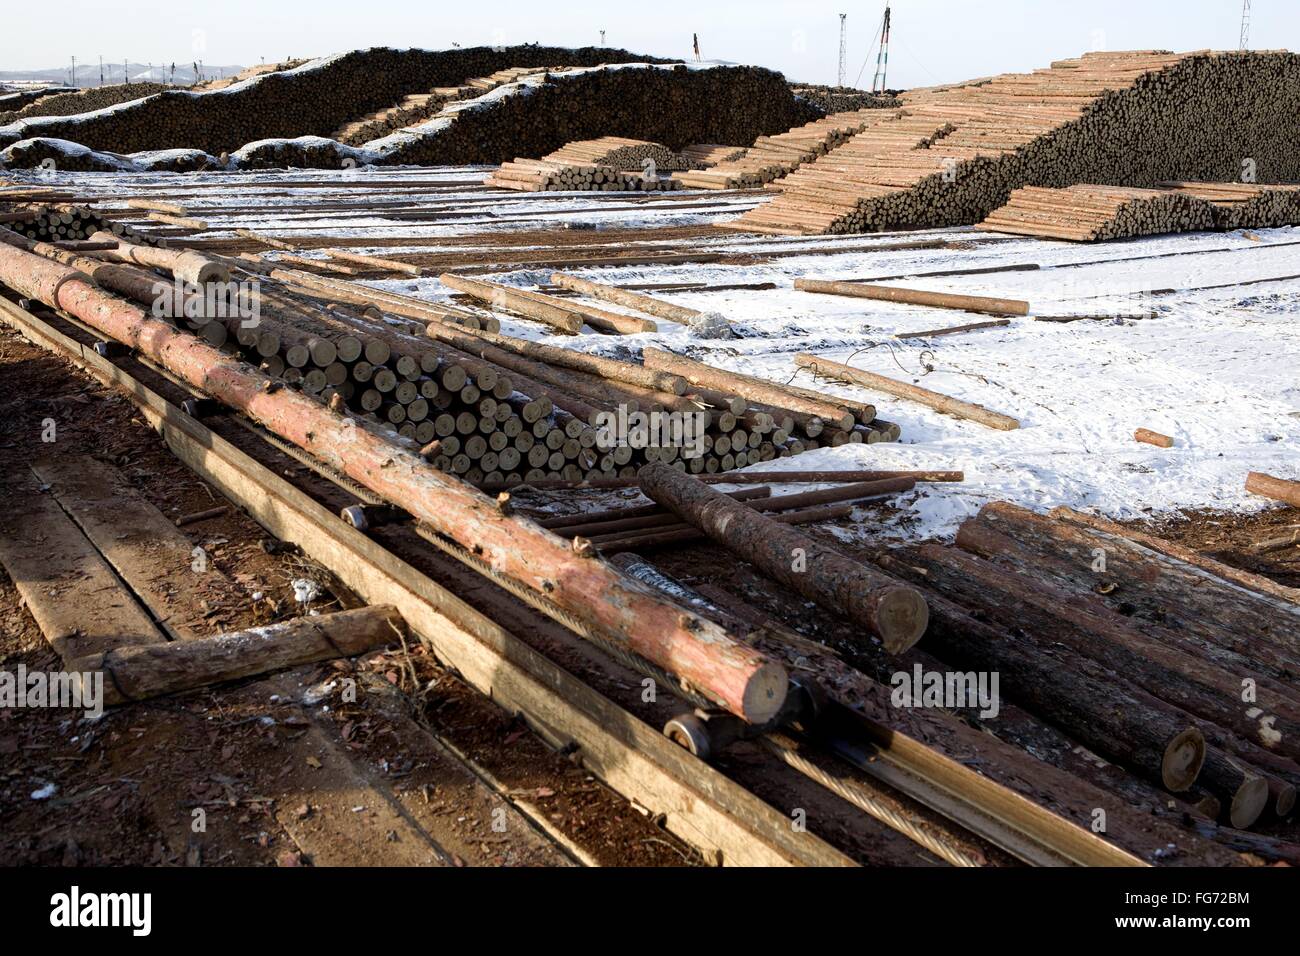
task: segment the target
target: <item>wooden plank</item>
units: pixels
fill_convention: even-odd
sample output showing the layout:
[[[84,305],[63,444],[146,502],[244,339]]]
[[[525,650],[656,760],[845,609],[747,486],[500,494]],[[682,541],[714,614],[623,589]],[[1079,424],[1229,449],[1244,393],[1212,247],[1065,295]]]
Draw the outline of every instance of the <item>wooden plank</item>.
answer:
[[[214,633],[220,628],[199,629],[183,618],[212,596],[212,588],[223,588],[229,581],[210,559],[195,553],[196,545],[153,505],[142,497],[116,468],[85,455],[39,461],[32,465],[32,470],[118,574],[140,598],[172,639],[194,638]]]
[[[164,642],[164,636],[102,556],[51,495],[41,493],[34,478],[27,473],[6,486],[6,511],[0,522],[0,559],[47,640],[67,664],[89,654],[106,652],[120,646]]]
[[[617,791],[664,818],[664,827],[721,865],[772,866],[853,866],[855,862],[810,832],[794,832],[787,817],[625,711],[446,590],[340,520],[322,506],[85,345],[0,298],[0,318],[40,345],[69,355],[99,379],[129,391],[148,422],[160,432],[173,452],[276,536],[301,547],[368,602],[394,604],[415,633],[442,662],[505,709],[523,715],[532,728],[556,746],[576,745],[586,767]]]

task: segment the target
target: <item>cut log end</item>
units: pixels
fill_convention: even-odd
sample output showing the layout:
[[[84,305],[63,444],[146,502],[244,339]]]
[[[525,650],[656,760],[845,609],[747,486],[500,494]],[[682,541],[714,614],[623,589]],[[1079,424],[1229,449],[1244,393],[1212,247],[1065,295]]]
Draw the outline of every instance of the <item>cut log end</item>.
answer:
[[[883,646],[890,654],[901,654],[913,647],[925,633],[929,622],[929,610],[927,602],[920,592],[910,587],[897,587],[886,590],[882,595],[878,604],[877,621]]]
[[[781,710],[785,702],[789,684],[789,679],[785,668],[776,662],[768,662],[758,668],[751,674],[742,694],[742,704],[745,716],[751,723],[762,724],[772,720]]]
[[[1174,737],[1166,747],[1161,768],[1162,781],[1166,789],[1174,793],[1184,792],[1192,786],[1200,772],[1206,757],[1206,747],[1204,738],[1200,731],[1194,728],[1188,728]]]
[[[1260,818],[1267,806],[1269,798],[1269,788],[1266,780],[1258,776],[1248,775],[1243,780],[1233,797],[1227,811],[1229,824],[1238,829],[1245,829],[1251,826]]]

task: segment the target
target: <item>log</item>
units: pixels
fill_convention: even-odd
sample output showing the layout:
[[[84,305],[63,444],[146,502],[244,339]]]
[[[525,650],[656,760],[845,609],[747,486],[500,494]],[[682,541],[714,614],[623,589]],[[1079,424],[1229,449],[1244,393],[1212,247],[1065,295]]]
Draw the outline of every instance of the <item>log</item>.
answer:
[[[1258,720],[1262,715],[1241,705],[1242,677],[1256,679],[1263,688],[1267,680],[1254,669],[1250,672],[1222,667],[1183,647],[1156,638],[1150,630],[1140,631],[1125,617],[1089,601],[1087,596],[1055,585],[1035,569],[1011,570],[950,547],[925,545],[900,549],[896,555],[879,558],[880,567],[914,582],[918,574],[949,598],[982,613],[989,621],[1050,636],[1078,653],[1091,657],[1124,674],[1149,693],[1202,719],[1207,741],[1228,745],[1235,736],[1255,758],[1272,761],[1300,754],[1300,731],[1294,711],[1283,693],[1269,695],[1267,721]],[[1209,729],[1212,724],[1231,732],[1212,740]]]
[[[586,540],[604,555],[611,555],[626,551],[637,551],[703,540],[707,537],[702,531],[689,525],[684,524],[623,534],[614,534]],[[853,505],[825,505],[773,514],[769,519],[782,525],[799,525],[839,519],[850,516]]]
[[[918,338],[925,338],[936,337],[995,327],[1005,327],[1010,325],[1010,321],[1005,319],[971,323],[956,326],[924,331],[901,333],[895,334],[894,338],[902,340]]]
[[[104,257],[113,261],[134,263],[149,268],[162,268],[171,271],[177,279],[203,287],[210,283],[226,283],[230,281],[230,273],[225,265],[194,251],[180,251],[131,243],[111,232],[102,231],[92,234],[91,241],[112,242],[117,246]]]
[[[1000,692],[1056,725],[1100,755],[1174,793],[1186,792],[1195,782],[1205,760],[1206,748],[1202,734],[1185,714],[1091,660],[1052,641],[1050,635],[1039,636],[993,626],[972,616],[969,612],[936,592],[922,589],[932,615],[925,645],[948,665],[1000,673]]]
[[[746,501],[755,511],[766,513],[785,513],[824,505],[853,502],[910,490],[916,485],[912,479],[892,479],[831,488],[798,494],[774,496],[735,493],[726,496],[734,501]],[[588,524],[580,532],[570,528],[557,529],[560,536],[571,537],[580,534],[600,546],[615,542],[633,542],[640,536],[662,535],[696,529],[691,524],[681,523],[677,515],[670,513]],[[662,542],[696,540],[692,537],[667,538]],[[808,521],[800,520],[791,523],[805,523],[818,519],[809,516]]]
[[[439,276],[441,283],[449,288],[468,294],[488,304],[495,309],[515,313],[542,323],[567,334],[579,334],[585,321],[574,311],[560,306],[532,300],[521,294],[521,290],[515,290],[501,285],[468,278],[450,273],[444,273]]]
[[[1017,547],[1025,549],[1042,573],[1071,586],[1092,592],[1096,599],[1141,625],[1148,624],[1171,629],[1217,644],[1271,669],[1276,677],[1300,673],[1300,609],[1284,601],[1243,588],[1174,557],[1164,555],[1120,534],[1102,532],[1001,501],[985,505],[975,517],[963,523],[956,536],[958,546],[982,557],[995,558]],[[1105,571],[1093,571],[1099,549],[1105,554]]]
[[[643,350],[643,361],[646,366],[679,375],[691,384],[735,394],[763,404],[821,417],[841,429],[852,429],[855,420],[852,412],[835,404],[834,399],[812,400],[796,394],[776,383],[737,373],[724,371],[694,360],[655,348],[648,347]]]
[[[475,551],[503,574],[547,595],[549,599],[624,644],[627,649],[678,675],[720,706],[749,721],[761,723],[778,713],[789,683],[784,667],[747,647],[715,625],[686,612],[602,562],[574,554],[569,543],[526,520],[501,513],[495,502],[463,483],[430,468],[414,449],[388,440],[292,390],[273,387],[271,380],[251,367],[105,293],[77,272],[26,251],[35,244],[0,228],[0,281],[23,295],[75,316],[110,338],[128,345],[211,397],[239,411],[450,538]]]
[[[1248,492],[1286,503],[1293,507],[1300,508],[1300,481],[1289,480],[1258,472],[1250,472],[1247,477],[1245,487]]]
[[[394,607],[383,605],[296,618],[260,627],[188,640],[123,647],[81,658],[69,666],[71,671],[104,673],[104,704],[112,705],[138,701],[271,672],[298,665],[357,655],[406,637],[406,624]]]
[[[824,280],[800,278],[795,280],[794,288],[804,291],[950,309],[1003,316],[1028,316],[1030,306],[1027,301],[916,290],[899,287],[831,280]]]
[[[375,270],[397,272],[417,277],[423,275],[423,270],[420,266],[410,263],[384,258],[365,255],[334,249],[330,249],[325,252],[332,258],[373,267]]]
[[[1147,549],[1201,569],[1221,579],[1235,583],[1249,590],[1295,603],[1300,604],[1300,589],[1287,587],[1263,576],[1239,569],[1215,560],[1182,545],[1120,525],[1108,519],[1059,505],[1050,512],[1051,517],[1060,519],[1110,535],[1127,539]]]
[[[651,315],[687,325],[704,315],[698,310],[678,305],[647,295],[585,279],[557,271],[551,278],[552,283],[559,287],[624,306]]]
[[[963,401],[917,386],[843,364],[823,359],[807,354],[800,354],[794,359],[797,365],[825,377],[888,393],[897,397],[913,401],[954,417],[974,421],[999,430],[1015,430],[1021,426],[1018,420],[990,410],[981,405]]]
[[[657,463],[644,467],[638,475],[643,493],[772,577],[825,608],[858,623],[880,639],[889,653],[900,653],[915,644],[924,634],[928,617],[925,601],[915,588],[850,559],[795,530],[788,528],[713,490],[706,485],[663,464]]]
[[[1143,428],[1138,428],[1133,435],[1136,441],[1153,445],[1164,448],[1169,448],[1174,446],[1174,440],[1172,437]]]

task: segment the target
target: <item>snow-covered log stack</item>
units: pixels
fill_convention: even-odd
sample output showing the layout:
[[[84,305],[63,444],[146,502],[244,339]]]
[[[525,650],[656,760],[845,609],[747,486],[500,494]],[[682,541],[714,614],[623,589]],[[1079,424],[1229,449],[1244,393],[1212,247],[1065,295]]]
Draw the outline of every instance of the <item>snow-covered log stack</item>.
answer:
[[[705,170],[693,170],[677,174],[674,178],[691,188],[714,189],[756,188],[784,176],[801,165],[833,150],[884,116],[880,111],[863,110],[831,115],[775,135],[761,136],[737,158],[718,163]]]
[[[1160,234],[1213,229],[1216,224],[1215,210],[1208,201],[1175,191],[1156,189],[1142,189],[1084,184],[1061,189],[1023,187],[1013,192],[1008,203],[993,212],[975,228],[986,231],[1076,241],[1101,241]]]
[[[1155,50],[1121,53],[1092,53],[1028,74],[1008,74],[968,84],[907,94],[897,119],[874,127],[783,181],[782,196],[727,225],[737,230],[789,234],[836,233],[947,226],[977,222],[1008,200],[1012,190],[1027,185],[1058,187],[1087,183],[1150,187],[1170,178],[1236,180],[1246,171],[1261,183],[1300,180],[1300,131],[1292,121],[1300,107],[1300,56],[1284,51],[1174,54]]]
[[[814,108],[793,98],[780,74],[753,67],[625,64],[557,71],[538,76],[527,76],[476,98],[449,103],[430,121],[365,144],[380,164],[446,165],[503,163],[520,156],[545,156],[571,142],[613,135],[658,143],[672,150],[692,142],[752,142],[755,137],[809,120]]]
[[[35,136],[62,138],[96,149],[123,153],[180,147],[201,148],[212,154],[230,153],[250,142],[271,138],[293,138],[305,135],[327,137],[348,123],[400,102],[404,96],[465,82],[467,78],[488,76],[498,69],[542,67],[557,63],[578,65],[660,61],[609,47],[564,48],[529,45],[502,47],[480,47],[437,51],[372,48],[316,59],[295,68],[251,77],[221,90],[197,91],[171,89],[98,112],[62,117],[33,117],[0,129],[0,145]]]

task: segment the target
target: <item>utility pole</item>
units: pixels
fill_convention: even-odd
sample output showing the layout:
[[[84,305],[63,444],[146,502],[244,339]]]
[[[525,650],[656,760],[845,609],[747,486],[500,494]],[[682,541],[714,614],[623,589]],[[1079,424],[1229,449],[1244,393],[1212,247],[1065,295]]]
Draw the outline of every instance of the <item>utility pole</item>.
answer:
[[[1243,0],[1243,7],[1239,43],[1239,50],[1244,51],[1249,50],[1249,30],[1251,5],[1250,0]]]
[[[888,46],[889,42],[891,19],[891,11],[888,2],[885,8],[881,29],[881,42],[877,60],[877,69],[872,81],[872,93],[884,92],[887,86]]]
[[[837,88],[843,88],[846,80],[846,20],[847,14],[841,12],[840,16],[840,36],[838,70],[837,79]]]
[[[71,59],[70,81],[69,85],[75,87],[76,85],[76,58],[74,55]]]
[[[606,31],[603,29],[599,31],[600,33],[600,43],[601,47],[605,47],[605,41]]]

